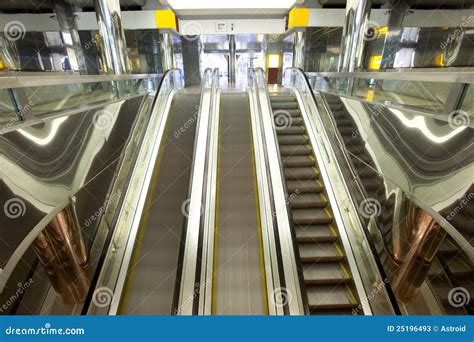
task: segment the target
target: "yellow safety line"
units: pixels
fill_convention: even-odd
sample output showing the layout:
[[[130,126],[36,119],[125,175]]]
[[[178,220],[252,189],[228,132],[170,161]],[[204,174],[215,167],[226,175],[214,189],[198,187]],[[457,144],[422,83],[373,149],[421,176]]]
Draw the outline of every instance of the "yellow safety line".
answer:
[[[218,242],[218,214],[219,204],[220,182],[220,162],[221,148],[220,144],[221,140],[221,120],[219,114],[218,119],[218,151],[217,160],[216,183],[216,192],[215,215],[214,240],[213,259],[213,266],[212,289],[211,314],[212,315],[216,315],[216,291],[217,271],[216,273]]]
[[[267,292],[267,282],[266,278],[264,258],[263,247],[263,235],[262,231],[260,211],[259,200],[259,195],[257,181],[256,169],[255,150],[253,141],[252,126],[251,118],[249,112],[249,123],[250,139],[252,151],[253,172],[254,182],[254,188],[256,204],[256,210],[258,225],[259,250],[260,266],[260,271],[262,282],[263,295],[264,313],[265,315],[269,315],[268,299]]]
[[[159,176],[161,164],[163,157],[166,145],[162,144],[162,143],[168,135],[171,124],[170,124],[173,112],[172,112],[170,107],[170,112],[168,116],[167,121],[160,145],[160,149],[158,153],[158,158],[155,164],[155,169],[153,173],[150,185],[148,189],[147,196],[144,206],[144,212],[142,215],[134,245],[131,261],[129,265],[129,274],[125,283],[122,296],[117,312],[120,316],[128,299],[129,292],[133,278],[134,280],[135,267],[139,257],[143,239],[146,229],[146,224],[148,220],[150,206],[153,201],[153,195],[156,188]]]
[[[328,225],[332,232],[333,232],[334,236],[338,236],[338,231],[331,225],[333,224],[330,224]]]

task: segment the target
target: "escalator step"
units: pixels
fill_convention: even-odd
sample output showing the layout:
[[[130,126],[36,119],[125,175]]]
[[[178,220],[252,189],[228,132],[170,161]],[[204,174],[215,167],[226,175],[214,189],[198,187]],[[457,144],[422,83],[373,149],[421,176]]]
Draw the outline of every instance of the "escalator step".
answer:
[[[361,154],[356,157],[351,155],[350,154],[350,159],[352,163],[354,166],[358,166],[360,165],[365,166],[366,162],[368,165],[367,158],[364,154]]]
[[[315,180],[286,180],[288,192],[291,193],[297,192],[300,193],[317,193],[322,192],[323,188],[321,184]]]
[[[297,117],[293,117],[292,115],[290,122],[289,123],[290,126],[300,126],[304,124],[304,122],[301,116]],[[278,127],[277,122],[275,122],[276,127]]]
[[[357,303],[345,285],[312,285],[307,287],[308,302],[311,310],[324,310],[343,309],[345,308],[350,309],[356,307]]]
[[[304,127],[302,126],[291,126],[281,129],[276,129],[277,135],[302,135],[306,132]]]
[[[305,284],[316,285],[321,285],[325,284],[328,285],[332,284],[335,285],[349,282],[351,279],[348,273],[344,271],[339,263],[335,262],[336,263],[325,263],[303,264],[303,276]]]
[[[298,109],[288,109],[284,111],[293,117],[301,117],[301,112],[298,107]]]
[[[272,101],[271,106],[274,111],[280,109],[298,109],[298,103],[296,102],[273,102]]]
[[[292,96],[288,96],[282,95],[280,96],[271,96],[270,99],[272,103],[277,102],[296,102],[296,98]]]
[[[326,199],[320,194],[301,194],[289,199],[291,200],[290,201],[291,208],[324,208],[326,207],[328,203]]]
[[[342,137],[345,145],[359,145],[364,144],[364,141],[359,137],[358,136],[354,137],[351,132],[351,134],[350,135]]]
[[[313,310],[309,313],[314,316],[318,315],[322,315],[326,316],[335,315],[341,316],[342,315],[354,315],[354,313],[352,309],[343,308],[341,309],[335,309]],[[361,311],[361,309],[359,312],[360,315]]]
[[[343,137],[345,136],[348,137],[348,136],[353,137],[351,136],[356,133],[353,132],[356,132],[356,129],[351,127],[338,127],[338,130]]]
[[[347,150],[352,153],[357,155],[360,154],[365,153],[366,150],[365,149],[364,145],[353,145],[347,144],[349,145],[346,145]]]
[[[280,152],[284,159],[284,156],[299,155],[310,155],[311,153],[311,149],[309,145],[284,145],[280,146]]]
[[[308,155],[300,155],[302,156],[296,155],[298,156],[287,156],[283,158],[283,165],[287,167],[308,167],[315,166],[315,161]]]
[[[359,177],[366,178],[375,177],[377,174],[377,172],[366,166],[361,164],[360,166],[356,166],[356,172]]]
[[[448,258],[449,262],[446,263],[448,269],[452,276],[456,278],[456,280],[460,280],[461,278],[472,279],[474,278],[474,272],[472,268],[468,263],[469,262],[464,261],[462,257],[456,257],[452,258]]]
[[[339,127],[346,127],[355,128],[355,124],[352,120],[344,118],[339,118],[341,119],[335,118],[336,124]]]
[[[308,225],[306,226],[295,226],[295,232],[297,241],[302,243],[305,242],[332,242],[337,241],[338,237],[330,227],[329,225]]]
[[[298,243],[300,258],[302,263],[317,263],[336,262],[343,261],[344,257],[337,248],[335,243],[329,242],[322,242],[320,243]]]
[[[321,209],[293,209],[292,211],[293,221],[295,224],[300,225],[323,224],[328,224],[332,223],[332,218],[327,214],[325,210]]]
[[[361,182],[364,187],[367,191],[373,191],[378,190],[378,189],[382,184],[381,185],[381,180],[378,178],[361,178]]]
[[[308,143],[308,139],[303,135],[281,135],[277,137],[280,145],[295,145],[306,144]]]
[[[284,167],[284,171],[285,179],[290,180],[302,180],[317,179],[319,175],[318,171],[313,167]]]

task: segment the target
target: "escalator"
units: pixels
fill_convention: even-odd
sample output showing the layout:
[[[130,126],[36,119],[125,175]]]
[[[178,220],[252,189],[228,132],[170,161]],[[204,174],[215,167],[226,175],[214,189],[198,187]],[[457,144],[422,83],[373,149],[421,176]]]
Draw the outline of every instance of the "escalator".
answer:
[[[216,219],[214,251],[215,262],[214,267],[212,314],[220,315],[262,315],[267,313],[264,286],[264,274],[261,251],[261,241],[257,200],[257,190],[255,186],[255,174],[252,153],[249,100],[247,93],[222,93],[220,101],[219,138]]]
[[[270,97],[286,184],[299,257],[299,261],[302,272],[307,304],[311,315],[340,315],[363,314],[356,308],[360,303],[342,244],[339,237],[339,232],[331,210],[331,206],[325,193],[325,187],[320,174],[311,143],[309,140],[297,100],[290,92],[270,92]]]
[[[200,93],[191,93],[187,90],[182,90],[173,97],[163,139],[152,177],[151,183],[140,224],[133,252],[119,309],[119,314],[130,315],[170,315],[173,310],[179,253],[186,212],[186,202],[190,180],[196,124],[196,112],[199,105]]]

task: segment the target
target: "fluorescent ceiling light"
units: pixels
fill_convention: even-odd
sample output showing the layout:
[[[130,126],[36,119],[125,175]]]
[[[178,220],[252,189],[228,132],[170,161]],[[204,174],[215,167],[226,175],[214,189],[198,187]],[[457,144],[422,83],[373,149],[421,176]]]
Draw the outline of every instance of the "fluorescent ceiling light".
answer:
[[[175,10],[193,9],[288,9],[294,5],[295,0],[237,0],[233,1],[213,0],[167,0],[168,4]]]

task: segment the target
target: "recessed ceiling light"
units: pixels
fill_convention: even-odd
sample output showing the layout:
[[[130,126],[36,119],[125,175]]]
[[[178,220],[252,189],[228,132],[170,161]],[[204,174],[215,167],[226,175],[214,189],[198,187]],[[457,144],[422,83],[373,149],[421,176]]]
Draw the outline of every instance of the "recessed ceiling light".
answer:
[[[234,1],[212,0],[168,0],[168,4],[175,10],[193,9],[290,9],[294,4],[296,0],[242,0]]]

